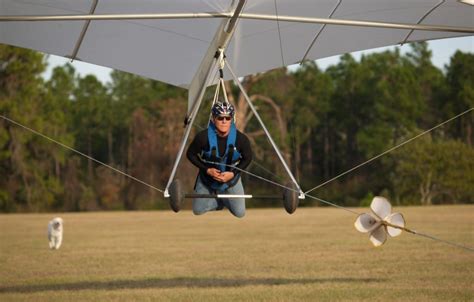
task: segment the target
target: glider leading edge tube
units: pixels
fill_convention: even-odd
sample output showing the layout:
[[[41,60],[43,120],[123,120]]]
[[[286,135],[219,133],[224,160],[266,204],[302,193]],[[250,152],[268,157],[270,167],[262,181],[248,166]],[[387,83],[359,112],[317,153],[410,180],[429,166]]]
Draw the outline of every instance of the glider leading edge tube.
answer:
[[[468,27],[447,26],[437,25],[428,25],[384,22],[356,20],[321,18],[315,18],[278,15],[280,16],[261,14],[251,14],[241,13],[238,18],[246,19],[274,21],[303,23],[324,24],[347,26],[355,26],[400,29],[409,30],[434,31],[445,32],[454,32],[459,33],[474,34],[474,28]],[[231,18],[233,14],[231,13],[208,12],[206,13],[190,13],[168,14],[113,14],[91,15],[34,15],[0,16],[0,22],[27,21],[68,21],[91,20],[117,20],[164,19],[182,19],[205,18]]]

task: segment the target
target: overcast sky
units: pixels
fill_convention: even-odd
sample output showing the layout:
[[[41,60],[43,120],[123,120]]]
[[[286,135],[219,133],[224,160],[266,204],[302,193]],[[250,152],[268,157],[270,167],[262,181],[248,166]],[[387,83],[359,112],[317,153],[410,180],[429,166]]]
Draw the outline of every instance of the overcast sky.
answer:
[[[436,40],[428,42],[429,47],[432,51],[432,61],[438,68],[443,69],[445,65],[449,63],[450,57],[458,50],[473,53],[474,51],[474,37],[470,37],[456,38]],[[91,64],[78,61],[74,61],[72,64],[78,73],[82,76],[89,74],[93,74],[104,83],[110,81],[110,73],[112,69]],[[64,65],[71,60],[51,55],[48,61],[49,65],[44,75],[46,79],[50,78],[52,69],[59,65]],[[328,58],[320,59],[316,61],[319,67],[325,69],[330,65],[338,64],[339,56],[334,56]],[[366,54],[374,52],[378,52],[394,48],[394,46],[390,47],[384,47],[371,50],[361,51],[353,53],[355,58],[359,59],[362,54]],[[399,46],[402,52],[406,52],[410,50],[410,46],[408,44],[403,46]],[[297,65],[294,65],[289,68],[297,68]]]

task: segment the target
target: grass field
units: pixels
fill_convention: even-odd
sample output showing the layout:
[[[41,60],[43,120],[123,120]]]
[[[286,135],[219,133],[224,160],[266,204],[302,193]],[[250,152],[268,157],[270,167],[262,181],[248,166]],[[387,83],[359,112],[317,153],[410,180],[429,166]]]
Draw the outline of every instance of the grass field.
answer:
[[[169,211],[134,212],[104,212],[84,213],[0,215],[0,301],[282,301],[474,301],[474,253],[407,233],[391,239],[381,248],[373,248],[366,235],[358,233],[353,226],[356,215],[334,208],[297,209],[295,214],[289,215],[282,209],[249,209],[244,219],[233,218],[226,210],[195,217],[189,210],[176,214]],[[401,207],[394,209],[403,213],[410,228],[448,240],[474,246],[474,206]],[[46,235],[47,223],[53,216],[61,216],[65,221],[63,246],[57,251],[49,251]],[[358,212],[368,211],[359,207]]]

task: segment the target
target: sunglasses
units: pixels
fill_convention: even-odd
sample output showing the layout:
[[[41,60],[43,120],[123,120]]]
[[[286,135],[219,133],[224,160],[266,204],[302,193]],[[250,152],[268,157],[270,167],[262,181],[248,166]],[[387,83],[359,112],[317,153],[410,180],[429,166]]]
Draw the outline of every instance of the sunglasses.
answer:
[[[229,116],[218,116],[215,118],[219,121],[223,121],[225,119],[227,121],[229,121],[233,118]]]

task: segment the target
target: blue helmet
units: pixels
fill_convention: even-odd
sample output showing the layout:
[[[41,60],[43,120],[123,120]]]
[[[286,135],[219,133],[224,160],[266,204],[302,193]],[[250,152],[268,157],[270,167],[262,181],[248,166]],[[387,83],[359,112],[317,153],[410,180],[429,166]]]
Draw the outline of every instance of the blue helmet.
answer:
[[[235,111],[234,107],[232,104],[225,102],[220,102],[218,101],[213,105],[212,110],[212,114],[214,117],[219,116],[227,116],[234,117]]]

